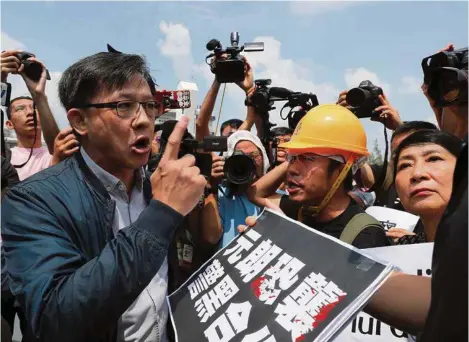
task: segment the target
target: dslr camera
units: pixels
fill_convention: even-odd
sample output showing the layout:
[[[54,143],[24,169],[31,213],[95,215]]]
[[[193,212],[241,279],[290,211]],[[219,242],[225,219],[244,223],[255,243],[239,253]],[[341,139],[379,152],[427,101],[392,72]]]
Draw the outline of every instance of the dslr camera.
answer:
[[[224,170],[225,178],[229,183],[237,185],[243,185],[248,184],[255,178],[257,174],[255,161],[249,156],[240,151],[235,151],[232,155],[225,159]]]
[[[230,39],[231,45],[224,50],[219,40],[213,39],[208,42],[206,46],[207,50],[214,51],[206,57],[206,63],[208,64],[208,59],[212,57],[217,57],[215,63],[211,65],[211,70],[216,76],[217,81],[220,83],[227,83],[242,82],[245,77],[245,62],[240,54],[242,51],[249,52],[253,52],[264,51],[264,42],[256,42],[246,43],[239,47],[239,36],[238,32],[232,32],[230,35]],[[226,59],[220,58],[223,54],[227,55]]]
[[[374,110],[378,107],[381,106],[381,102],[378,97],[383,94],[383,89],[375,85],[371,81],[367,80],[361,82],[357,88],[353,88],[349,90],[346,96],[346,102],[352,107],[351,111],[359,118],[370,118],[379,114]]]
[[[16,55],[16,56],[24,66],[24,72],[27,77],[33,81],[37,82],[40,80],[43,69],[42,65],[41,64],[34,61],[27,60],[30,59],[28,58],[35,57],[35,55],[28,52],[21,52]],[[47,69],[46,68],[47,76],[47,81],[51,79],[50,75]]]
[[[468,47],[452,51],[443,51],[423,59],[422,62],[422,67],[424,75],[424,82],[427,86],[429,96],[435,101],[435,106],[441,108],[451,105],[458,104],[467,103],[468,89]]]
[[[200,153],[197,151],[210,152],[223,152],[227,150],[227,137],[215,136],[205,136],[202,142],[197,141],[191,138],[187,138],[182,141],[181,146],[179,153],[179,158],[180,158],[187,154],[191,154],[195,157],[196,161],[195,165],[199,168],[201,173],[207,179],[211,178],[212,162],[212,155],[209,153]]]
[[[200,171],[207,179],[211,177],[212,163],[212,158],[211,154],[197,152],[201,150],[205,152],[223,152],[227,150],[227,137],[210,136],[204,137],[203,142],[196,141],[186,129],[180,148],[178,155],[178,158],[182,158],[185,154],[193,154],[196,160],[196,166],[199,167]],[[158,165],[164,153],[168,139],[172,132],[177,121],[178,120],[170,120],[165,122],[159,127],[155,126],[155,130],[161,128],[162,132],[160,138],[160,145],[159,152],[149,160],[147,167],[150,172],[154,172]]]

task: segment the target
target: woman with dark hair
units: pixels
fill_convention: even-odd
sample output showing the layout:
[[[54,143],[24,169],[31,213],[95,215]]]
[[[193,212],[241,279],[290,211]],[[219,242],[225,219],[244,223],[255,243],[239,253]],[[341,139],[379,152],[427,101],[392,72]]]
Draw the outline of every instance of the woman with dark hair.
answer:
[[[453,181],[453,175],[457,159],[463,142],[458,138],[445,132],[432,130],[422,130],[412,134],[401,142],[395,153],[394,162],[395,183],[397,192],[405,210],[420,217],[425,232],[404,236],[396,244],[404,244],[426,242],[434,242],[437,228],[451,196]]]

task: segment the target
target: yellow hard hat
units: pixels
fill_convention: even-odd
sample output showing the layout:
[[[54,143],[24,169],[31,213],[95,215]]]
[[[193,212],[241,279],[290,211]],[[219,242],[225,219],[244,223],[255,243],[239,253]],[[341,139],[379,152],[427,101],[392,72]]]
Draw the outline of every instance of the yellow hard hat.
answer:
[[[338,152],[343,155],[353,155],[356,159],[369,155],[367,148],[366,134],[364,128],[357,117],[349,110],[343,106],[331,104],[324,104],[316,107],[310,110],[299,122],[292,136],[290,141],[279,145],[279,147],[287,149],[291,153],[305,153],[309,152],[326,153],[328,154],[334,151]]]

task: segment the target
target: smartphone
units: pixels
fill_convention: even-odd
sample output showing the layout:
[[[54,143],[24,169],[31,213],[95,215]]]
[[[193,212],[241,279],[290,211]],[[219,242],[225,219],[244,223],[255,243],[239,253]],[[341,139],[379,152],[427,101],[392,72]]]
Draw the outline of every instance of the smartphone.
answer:
[[[190,90],[158,90],[154,96],[155,101],[163,103],[164,109],[176,109],[191,108]]]

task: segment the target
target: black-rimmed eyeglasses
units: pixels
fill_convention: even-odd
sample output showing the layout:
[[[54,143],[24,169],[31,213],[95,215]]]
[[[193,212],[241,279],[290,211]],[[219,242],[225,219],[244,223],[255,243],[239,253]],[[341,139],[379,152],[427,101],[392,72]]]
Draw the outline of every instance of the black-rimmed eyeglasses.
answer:
[[[160,109],[161,103],[154,101],[140,102],[127,100],[123,101],[104,103],[87,104],[79,106],[75,108],[109,108],[114,109],[119,117],[124,118],[129,118],[135,116],[139,111],[141,105],[149,118],[153,119],[162,114],[162,112]]]

